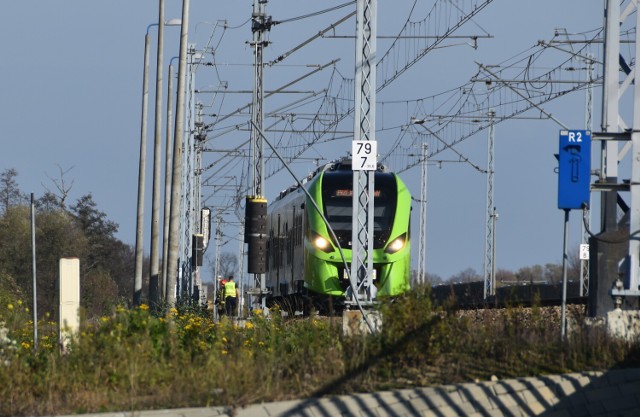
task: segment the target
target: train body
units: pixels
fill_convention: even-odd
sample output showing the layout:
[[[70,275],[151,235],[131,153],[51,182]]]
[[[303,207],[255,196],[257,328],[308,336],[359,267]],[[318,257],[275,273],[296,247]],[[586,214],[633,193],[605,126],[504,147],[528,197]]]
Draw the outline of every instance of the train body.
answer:
[[[314,206],[300,186],[294,186],[282,192],[268,207],[267,224],[268,236],[266,286],[270,293],[269,302],[311,300],[319,310],[328,300],[336,307],[344,301],[344,295],[350,283],[344,266],[350,267],[352,254],[353,173],[350,160],[344,159],[324,166],[308,177],[303,185],[315,201],[335,233],[335,239]],[[410,227],[411,195],[405,184],[396,173],[388,172],[381,165],[374,175],[373,251],[372,256],[374,272],[373,280],[378,296],[394,296],[409,290],[410,264]],[[342,250],[343,259],[338,244]]]

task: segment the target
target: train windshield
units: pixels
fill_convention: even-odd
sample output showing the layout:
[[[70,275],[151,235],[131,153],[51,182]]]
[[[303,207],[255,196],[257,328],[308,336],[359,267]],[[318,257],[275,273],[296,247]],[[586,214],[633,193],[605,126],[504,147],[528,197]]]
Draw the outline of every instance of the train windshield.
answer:
[[[324,213],[337,236],[341,247],[350,249],[351,245],[353,198],[353,175],[351,171],[343,172],[325,172],[322,185],[322,190]],[[375,176],[374,195],[374,249],[382,248],[389,239],[394,219],[397,201],[397,186],[394,174],[377,172]]]

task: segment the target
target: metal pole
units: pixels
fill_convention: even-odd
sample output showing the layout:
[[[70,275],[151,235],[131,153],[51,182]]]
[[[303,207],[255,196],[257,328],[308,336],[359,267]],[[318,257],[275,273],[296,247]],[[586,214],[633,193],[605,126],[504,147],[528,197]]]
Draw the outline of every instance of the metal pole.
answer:
[[[187,44],[189,13],[189,0],[183,0],[178,78],[176,113],[174,136],[171,195],[169,239],[168,252],[166,301],[171,305],[175,304],[176,298],[175,289],[177,281],[178,265],[178,244],[180,240],[179,231],[179,225],[181,185],[182,157],[182,150],[184,130],[185,96],[185,83]]]
[[[31,233],[32,237],[31,241],[32,245],[32,260],[33,296],[33,330],[34,350],[38,350],[38,329],[37,306],[37,297],[36,252],[35,227],[35,210],[34,195],[35,194],[31,193]]]
[[[147,120],[148,106],[148,78],[149,56],[149,32],[150,25],[145,36],[144,57],[143,80],[142,109],[142,113],[140,145],[139,170],[137,204],[136,232],[135,255],[135,275],[134,280],[133,303],[136,306],[141,304],[142,292],[143,252],[143,242],[144,236],[143,232],[144,216],[144,190],[145,186],[146,154]]]
[[[561,321],[561,339],[564,340],[566,336],[566,315],[567,281],[567,273],[568,245],[569,223],[569,216],[570,210],[565,208],[564,225],[564,231],[563,254],[563,266],[562,289]]]

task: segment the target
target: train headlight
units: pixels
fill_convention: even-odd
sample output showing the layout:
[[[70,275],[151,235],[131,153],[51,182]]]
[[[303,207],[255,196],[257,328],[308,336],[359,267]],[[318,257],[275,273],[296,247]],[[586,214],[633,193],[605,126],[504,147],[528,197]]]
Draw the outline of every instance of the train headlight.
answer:
[[[406,234],[404,234],[399,237],[395,239],[389,244],[385,250],[385,254],[386,253],[392,254],[397,252],[402,249],[405,245],[406,238]]]
[[[312,241],[313,246],[316,248],[328,253],[333,251],[333,249],[331,244],[329,240],[319,235],[314,233]]]

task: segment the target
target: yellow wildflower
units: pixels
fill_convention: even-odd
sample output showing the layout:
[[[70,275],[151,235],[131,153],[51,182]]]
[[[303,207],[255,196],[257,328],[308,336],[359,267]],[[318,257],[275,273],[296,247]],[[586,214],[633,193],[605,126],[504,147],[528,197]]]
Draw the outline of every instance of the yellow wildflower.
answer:
[[[149,308],[149,306],[148,305],[143,303],[143,304],[140,305],[139,308],[144,311],[148,310]]]

